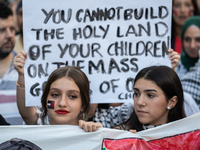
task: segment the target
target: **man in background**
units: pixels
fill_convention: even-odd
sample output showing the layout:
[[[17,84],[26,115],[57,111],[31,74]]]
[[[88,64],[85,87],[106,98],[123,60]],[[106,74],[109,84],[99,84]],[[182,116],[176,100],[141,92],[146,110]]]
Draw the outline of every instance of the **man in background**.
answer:
[[[4,3],[0,2],[0,113],[6,120],[6,121],[12,125],[17,125],[22,124],[22,119],[18,111],[17,105],[16,102],[16,83],[18,76],[17,72],[14,67],[13,62],[14,56],[15,58],[16,54],[14,51],[13,53],[13,48],[15,44],[15,28],[13,14],[12,10]]]

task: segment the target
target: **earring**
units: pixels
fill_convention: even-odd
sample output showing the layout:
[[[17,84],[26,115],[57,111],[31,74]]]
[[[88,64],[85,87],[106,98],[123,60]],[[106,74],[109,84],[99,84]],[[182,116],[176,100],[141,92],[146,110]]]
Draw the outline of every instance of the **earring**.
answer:
[[[167,106],[167,109],[170,110],[171,109],[170,106]]]

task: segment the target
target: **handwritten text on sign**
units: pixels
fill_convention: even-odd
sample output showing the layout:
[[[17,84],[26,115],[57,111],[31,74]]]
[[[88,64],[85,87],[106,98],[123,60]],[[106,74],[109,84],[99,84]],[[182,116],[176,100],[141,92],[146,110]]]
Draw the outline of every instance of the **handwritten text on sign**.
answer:
[[[53,0],[46,1],[42,0],[37,0],[33,1],[23,1],[24,33],[25,46],[28,56],[25,67],[26,101],[26,106],[40,105],[40,98],[42,94],[42,90],[47,79],[51,72],[57,68],[67,65],[75,65],[82,69],[88,77],[91,83],[91,88],[92,92],[91,97],[93,103],[100,103],[123,102],[132,101],[133,97],[133,84],[134,78],[138,71],[147,66],[164,64],[170,66],[170,61],[167,55],[167,51],[170,46],[171,18],[171,1],[165,0],[154,0],[150,2],[149,0],[140,0],[136,1],[128,0],[125,2],[120,0],[116,2],[115,0],[104,1],[95,1],[90,0],[85,3],[80,0],[71,1]]]

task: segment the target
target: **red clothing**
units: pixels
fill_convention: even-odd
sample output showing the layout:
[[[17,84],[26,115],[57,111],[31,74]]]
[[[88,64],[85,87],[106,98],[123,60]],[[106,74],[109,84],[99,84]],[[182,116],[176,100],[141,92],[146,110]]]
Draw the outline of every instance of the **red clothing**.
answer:
[[[182,42],[180,38],[176,36],[175,38],[175,42],[174,51],[175,51],[179,54],[181,54],[182,48]]]

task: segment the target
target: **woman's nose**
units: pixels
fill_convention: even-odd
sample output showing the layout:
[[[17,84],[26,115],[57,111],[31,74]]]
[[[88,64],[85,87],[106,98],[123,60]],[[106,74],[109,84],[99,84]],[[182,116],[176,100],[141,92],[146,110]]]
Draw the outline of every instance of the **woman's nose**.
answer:
[[[138,97],[137,104],[140,106],[146,106],[145,97],[141,95],[142,96]]]
[[[60,106],[58,107],[66,107],[67,105],[67,97],[66,96],[62,96],[60,100],[58,105]]]

